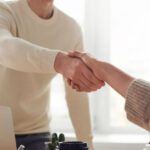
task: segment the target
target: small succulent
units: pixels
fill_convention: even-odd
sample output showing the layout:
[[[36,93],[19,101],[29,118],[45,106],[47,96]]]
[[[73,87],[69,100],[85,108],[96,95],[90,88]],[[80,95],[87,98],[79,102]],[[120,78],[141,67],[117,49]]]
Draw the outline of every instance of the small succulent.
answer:
[[[64,134],[61,133],[61,135],[60,133],[58,137],[57,133],[53,133],[52,136],[51,142],[46,143],[47,147],[47,149],[45,150],[56,150],[56,149],[59,145],[60,142],[64,142],[65,141],[65,137]]]

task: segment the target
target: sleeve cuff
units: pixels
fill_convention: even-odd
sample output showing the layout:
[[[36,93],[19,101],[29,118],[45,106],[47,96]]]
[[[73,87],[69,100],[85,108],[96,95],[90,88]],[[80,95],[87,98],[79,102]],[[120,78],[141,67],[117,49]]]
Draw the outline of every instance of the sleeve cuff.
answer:
[[[139,79],[135,80],[130,84],[130,85],[127,92],[126,98],[126,102],[125,109],[127,114],[127,118],[134,123],[142,127],[143,128],[148,129],[148,123],[150,118],[148,114],[146,113],[149,107],[150,101],[150,83],[147,82]]]
[[[42,60],[40,60],[41,68],[42,72],[45,73],[56,73],[54,66],[56,55],[59,54],[57,53],[61,51],[57,50],[51,50],[47,49],[47,51],[43,51],[40,59]]]

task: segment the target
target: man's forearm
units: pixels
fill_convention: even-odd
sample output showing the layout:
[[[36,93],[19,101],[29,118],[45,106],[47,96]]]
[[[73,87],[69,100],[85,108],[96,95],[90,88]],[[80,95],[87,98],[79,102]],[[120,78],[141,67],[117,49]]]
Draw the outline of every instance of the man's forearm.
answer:
[[[0,29],[0,64],[5,67],[10,68],[15,70],[24,72],[41,73],[51,73],[55,72],[54,67],[54,61],[56,56],[59,51],[55,50],[55,51],[33,44],[27,41],[20,38],[13,37],[9,32],[9,31]]]
[[[124,72],[112,65],[108,63],[103,62],[99,62],[99,67],[100,67],[99,71],[101,71],[98,73],[102,74],[101,73],[103,74],[103,78],[105,79],[102,79],[106,82],[114,89],[124,97],[126,96],[127,91],[130,84],[134,79],[134,78]]]

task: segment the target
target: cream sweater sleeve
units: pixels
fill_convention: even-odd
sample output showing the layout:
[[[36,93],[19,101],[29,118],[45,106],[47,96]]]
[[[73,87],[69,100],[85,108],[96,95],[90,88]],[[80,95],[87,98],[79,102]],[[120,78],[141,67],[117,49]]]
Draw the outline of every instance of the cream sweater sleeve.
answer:
[[[54,61],[58,51],[54,51],[46,48],[35,45],[20,38],[14,37],[13,35],[16,29],[15,28],[15,22],[10,11],[1,7],[0,8],[0,64],[3,66],[19,71],[26,72],[45,73],[50,73],[55,72],[54,67]]]
[[[134,80],[130,85],[128,89],[128,92],[126,98],[126,104],[125,108],[127,113],[127,118],[134,123],[150,131],[150,83],[147,82],[142,80]]]

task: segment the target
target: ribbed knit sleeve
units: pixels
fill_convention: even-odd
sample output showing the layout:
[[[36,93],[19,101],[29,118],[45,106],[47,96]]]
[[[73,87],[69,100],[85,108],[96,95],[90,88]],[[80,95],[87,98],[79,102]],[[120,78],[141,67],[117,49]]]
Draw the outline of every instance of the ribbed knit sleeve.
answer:
[[[134,80],[130,85],[128,89],[127,95],[126,98],[126,102],[125,109],[127,114],[127,118],[134,123],[148,130],[150,130],[149,119],[150,121],[150,83],[149,83],[145,81],[141,80],[137,79],[139,80]]]

